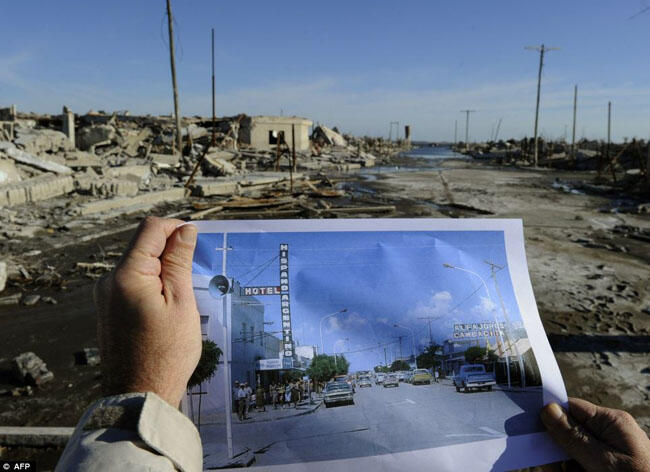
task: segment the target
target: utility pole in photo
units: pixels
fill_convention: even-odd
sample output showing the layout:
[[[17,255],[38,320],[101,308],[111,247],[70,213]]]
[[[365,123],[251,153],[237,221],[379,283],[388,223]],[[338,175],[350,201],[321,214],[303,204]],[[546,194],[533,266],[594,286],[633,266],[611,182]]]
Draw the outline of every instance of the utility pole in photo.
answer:
[[[467,149],[469,146],[469,123],[470,113],[476,112],[476,110],[472,110],[469,109],[465,110],[461,110],[461,113],[465,113],[466,114],[465,139],[465,148]]]
[[[495,290],[503,313],[506,327],[505,331],[506,335],[506,341],[508,346],[509,354],[512,355],[514,347],[514,353],[518,360],[520,371],[520,384],[521,388],[525,388],[526,384],[524,363],[515,341],[513,345],[511,338],[512,334],[512,326],[500,292],[496,276],[496,273],[505,268],[487,260],[486,259],[485,263],[490,266],[491,272],[491,277],[493,280],[495,286]]]
[[[538,131],[539,109],[540,105],[541,83],[544,56],[547,51],[558,50],[560,49],[556,47],[547,47],[543,44],[540,46],[526,46],[525,49],[539,51],[540,57],[538,75],[536,106],[534,130],[534,166],[538,167]]]
[[[174,45],[173,24],[173,20],[171,8],[171,0],[166,0],[168,23],[170,58],[172,81],[173,90],[174,110],[176,129],[176,144],[179,157],[182,156],[182,147],[181,124],[178,95],[175,61]]]

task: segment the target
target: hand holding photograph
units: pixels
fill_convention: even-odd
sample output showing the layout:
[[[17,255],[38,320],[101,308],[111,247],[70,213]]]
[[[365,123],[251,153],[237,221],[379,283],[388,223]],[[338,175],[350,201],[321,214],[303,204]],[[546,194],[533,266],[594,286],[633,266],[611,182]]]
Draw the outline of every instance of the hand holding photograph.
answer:
[[[204,447],[205,467],[251,466],[287,470],[338,470],[356,467],[401,470],[426,468],[438,470],[509,470],[562,460],[566,456],[554,445],[538,418],[541,407],[549,402],[568,403],[564,384],[539,318],[527,269],[521,220],[486,219],[338,220],[198,221],[199,235],[193,263],[193,284],[201,318],[204,351],[212,349],[212,368],[188,390],[183,409],[199,428]]]

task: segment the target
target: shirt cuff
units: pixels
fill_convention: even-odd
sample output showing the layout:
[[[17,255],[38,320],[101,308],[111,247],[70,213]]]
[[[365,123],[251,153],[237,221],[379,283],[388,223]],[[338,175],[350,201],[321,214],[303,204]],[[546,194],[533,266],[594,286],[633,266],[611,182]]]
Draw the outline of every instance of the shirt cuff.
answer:
[[[149,448],[171,460],[178,469],[185,472],[202,471],[203,460],[201,440],[198,431],[188,417],[152,392],[145,393],[130,393],[103,398],[93,407],[88,419],[83,426],[84,431],[108,428],[126,429],[136,431],[141,439]]]

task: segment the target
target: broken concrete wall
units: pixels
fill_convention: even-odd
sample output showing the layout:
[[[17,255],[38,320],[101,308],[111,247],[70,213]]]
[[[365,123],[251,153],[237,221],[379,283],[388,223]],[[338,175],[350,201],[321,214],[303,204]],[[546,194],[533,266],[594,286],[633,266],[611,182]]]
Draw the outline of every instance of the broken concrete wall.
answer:
[[[114,127],[108,124],[102,124],[98,125],[88,126],[81,128],[77,134],[77,145],[80,150],[91,150],[98,145],[109,144],[117,137],[117,133]]]
[[[312,139],[319,144],[333,146],[346,147],[348,144],[346,140],[342,135],[335,131],[325,126],[321,125],[315,128],[313,134]]]
[[[242,118],[239,134],[240,142],[259,150],[270,150],[275,149],[276,145],[275,140],[279,133],[284,133],[284,139],[290,148],[292,144],[291,132],[293,124],[295,129],[295,139],[296,151],[307,151],[309,148],[309,129],[313,122],[305,118],[293,117],[271,116],[255,116]]]
[[[2,159],[0,156],[0,184],[6,184],[10,183],[19,182],[21,178],[20,174],[12,160]]]
[[[15,135],[14,144],[19,148],[29,153],[38,155],[45,153],[56,153],[61,151],[70,150],[74,148],[67,136],[63,132],[49,129],[42,129],[19,126],[15,127]]]
[[[74,190],[74,184],[72,176],[60,176],[48,174],[11,184],[0,185],[0,207],[8,207],[21,204],[43,200],[66,194]]]

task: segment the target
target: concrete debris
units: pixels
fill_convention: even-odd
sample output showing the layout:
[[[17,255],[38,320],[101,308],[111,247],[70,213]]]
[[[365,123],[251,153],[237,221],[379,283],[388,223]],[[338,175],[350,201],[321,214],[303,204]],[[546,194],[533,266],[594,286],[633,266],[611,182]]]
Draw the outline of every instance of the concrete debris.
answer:
[[[338,132],[328,128],[326,126],[320,125],[314,129],[313,138],[314,142],[323,145],[337,146],[342,147],[346,147],[348,144],[345,138],[340,134]]]
[[[216,153],[214,154],[207,154],[204,158],[203,165],[204,173],[205,173],[217,176],[225,176],[235,174],[238,170],[236,166],[224,159],[218,156],[222,153]]]
[[[119,197],[106,200],[99,200],[81,204],[74,210],[74,214],[83,216],[118,209],[124,209],[125,211],[134,207],[140,207],[140,210],[153,206],[162,202],[168,202],[183,199],[186,191],[182,188],[176,188],[167,190],[146,193],[133,197]]]
[[[7,277],[7,263],[4,261],[0,261],[0,292],[1,292],[5,289],[6,285]]]
[[[23,299],[23,305],[28,306],[32,306],[36,304],[41,298],[41,296],[37,294],[32,294],[25,296]]]
[[[92,152],[98,146],[111,144],[117,137],[117,133],[114,126],[106,124],[97,125],[81,128],[77,134],[77,144],[80,149],[85,151],[89,150]]]
[[[44,175],[13,184],[0,185],[0,207],[4,206],[9,207],[26,203],[30,203],[48,199],[54,197],[64,195],[74,190],[74,179],[70,176],[57,176],[48,174]]]
[[[41,358],[32,352],[25,352],[16,357],[12,361],[12,366],[14,374],[19,381],[27,384],[39,386],[47,382],[51,381],[54,377],[53,373],[48,370],[46,365]]]
[[[6,306],[15,305],[19,304],[22,298],[22,294],[23,293],[19,292],[14,294],[0,298],[0,306]]]
[[[101,363],[100,353],[98,348],[84,348],[83,350],[75,353],[75,363],[78,365],[86,365],[95,366]]]
[[[70,150],[74,147],[70,140],[63,132],[49,129],[40,129],[28,127],[16,127],[15,131],[16,137],[13,142],[17,147],[30,154],[42,155],[44,153],[57,153],[63,151]]]
[[[19,182],[21,178],[20,174],[14,162],[9,160],[0,158],[0,184]]]
[[[34,167],[40,170],[58,173],[59,174],[69,174],[73,172],[70,168],[52,161],[39,158],[30,154],[27,152],[17,149],[14,144],[7,142],[0,142],[0,151],[4,152],[10,158],[19,163]]]

